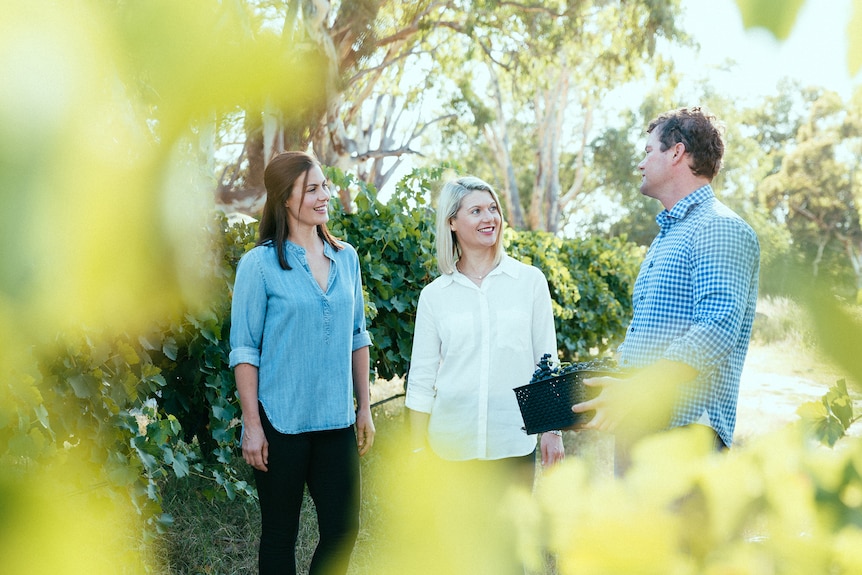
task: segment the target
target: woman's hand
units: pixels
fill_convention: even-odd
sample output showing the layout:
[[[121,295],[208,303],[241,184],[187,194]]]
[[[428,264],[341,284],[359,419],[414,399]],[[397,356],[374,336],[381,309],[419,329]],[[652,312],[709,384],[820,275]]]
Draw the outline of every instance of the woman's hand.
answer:
[[[357,410],[356,423],[356,434],[358,451],[360,456],[364,456],[371,448],[374,442],[375,430],[372,418],[370,407],[364,407]]]
[[[541,433],[540,445],[541,443],[542,466],[551,466],[561,461],[565,458],[565,453],[562,436],[551,432]]]
[[[246,424],[244,427],[242,441],[242,449],[243,459],[254,468],[264,472],[268,471],[268,442],[261,425],[250,425]]]

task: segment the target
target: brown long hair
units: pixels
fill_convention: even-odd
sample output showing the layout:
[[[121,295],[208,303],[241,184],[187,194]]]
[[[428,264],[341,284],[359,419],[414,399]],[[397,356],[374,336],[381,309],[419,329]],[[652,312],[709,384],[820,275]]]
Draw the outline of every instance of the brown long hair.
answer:
[[[286,258],[284,245],[289,235],[289,225],[285,205],[293,190],[296,182],[300,177],[304,177],[303,190],[307,181],[309,169],[321,165],[315,157],[305,152],[287,151],[279,154],[270,161],[264,172],[264,183],[267,195],[259,227],[259,237],[256,245],[271,244],[275,247],[281,269],[291,270]],[[341,245],[330,232],[324,223],[317,226],[317,234],[336,251],[342,249]]]

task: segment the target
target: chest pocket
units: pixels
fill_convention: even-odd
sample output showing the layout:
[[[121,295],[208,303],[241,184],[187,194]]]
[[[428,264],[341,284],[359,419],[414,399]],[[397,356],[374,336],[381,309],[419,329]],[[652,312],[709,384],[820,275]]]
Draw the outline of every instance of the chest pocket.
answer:
[[[464,354],[473,353],[477,345],[480,334],[480,327],[474,317],[468,313],[448,313],[438,320],[438,329],[441,340],[443,357]]]
[[[531,339],[532,327],[529,315],[522,311],[509,309],[498,311],[495,318],[496,328],[496,340],[493,344],[501,348],[522,350],[527,346],[531,346]],[[494,327],[492,324],[492,332],[494,331]]]

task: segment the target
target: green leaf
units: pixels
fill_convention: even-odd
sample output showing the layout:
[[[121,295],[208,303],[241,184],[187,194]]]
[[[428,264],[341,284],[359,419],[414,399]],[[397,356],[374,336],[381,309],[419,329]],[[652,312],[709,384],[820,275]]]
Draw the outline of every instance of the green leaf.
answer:
[[[824,444],[833,448],[837,441],[846,435],[843,425],[835,418],[830,417],[830,418],[821,421],[814,427],[815,436]]]
[[[162,351],[167,358],[175,362],[177,359],[179,347],[176,341],[173,337],[169,337],[165,339],[162,345]]]
[[[158,468],[158,462],[155,456],[147,451],[150,449],[145,436],[139,436],[131,439],[131,444],[145,468],[146,469],[151,472]]]
[[[845,427],[840,420],[831,413],[824,396],[820,401],[813,401],[802,404],[797,410],[797,414],[800,416],[803,427],[810,436],[825,445],[833,447],[838,440],[845,435]]]
[[[107,466],[106,471],[107,476],[114,485],[125,486],[130,486],[140,479],[140,468],[130,465],[128,461],[123,462],[113,462]]]
[[[181,423],[179,421],[173,414],[169,414],[167,418],[167,424],[171,434],[177,436],[181,433],[182,429]]]
[[[231,405],[223,406],[213,406],[213,413],[214,417],[222,421],[229,423],[233,418],[236,413],[236,409]]]
[[[846,387],[846,379],[841,379],[829,389],[823,400],[829,410],[840,422],[846,431],[853,421],[853,404]]]
[[[167,513],[163,513],[158,516],[156,523],[159,533],[168,533],[175,523],[174,519],[172,515]]]
[[[827,418],[829,415],[827,408],[822,401],[810,401],[804,403],[797,408],[796,413],[804,420],[814,422]]]
[[[39,405],[34,408],[37,418],[43,427],[50,430],[49,414],[47,410],[44,405]]]
[[[83,399],[91,398],[94,394],[95,382],[94,378],[85,374],[76,374],[68,378],[68,381],[71,386],[76,397]]]
[[[175,474],[177,478],[183,478],[189,474],[189,466],[188,461],[185,455],[181,453],[173,453],[173,461],[170,463]]]

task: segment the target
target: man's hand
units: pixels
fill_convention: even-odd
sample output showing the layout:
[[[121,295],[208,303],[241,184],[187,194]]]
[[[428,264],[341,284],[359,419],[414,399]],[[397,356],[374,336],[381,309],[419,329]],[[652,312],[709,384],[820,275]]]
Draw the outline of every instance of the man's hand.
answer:
[[[662,360],[625,378],[601,377],[585,379],[583,384],[601,389],[598,397],[572,406],[572,412],[579,413],[595,410],[595,415],[590,421],[581,425],[580,429],[593,429],[614,433],[622,440],[633,440],[644,435],[666,428],[669,424],[682,386],[696,378],[698,373],[694,368],[684,363]]]
[[[608,432],[614,432],[622,421],[631,411],[634,407],[625,401],[627,384],[625,380],[608,376],[583,379],[585,385],[599,388],[600,392],[592,399],[572,406],[572,412],[577,413],[584,413],[590,411],[596,411],[591,420],[579,425],[579,429],[593,429]]]

